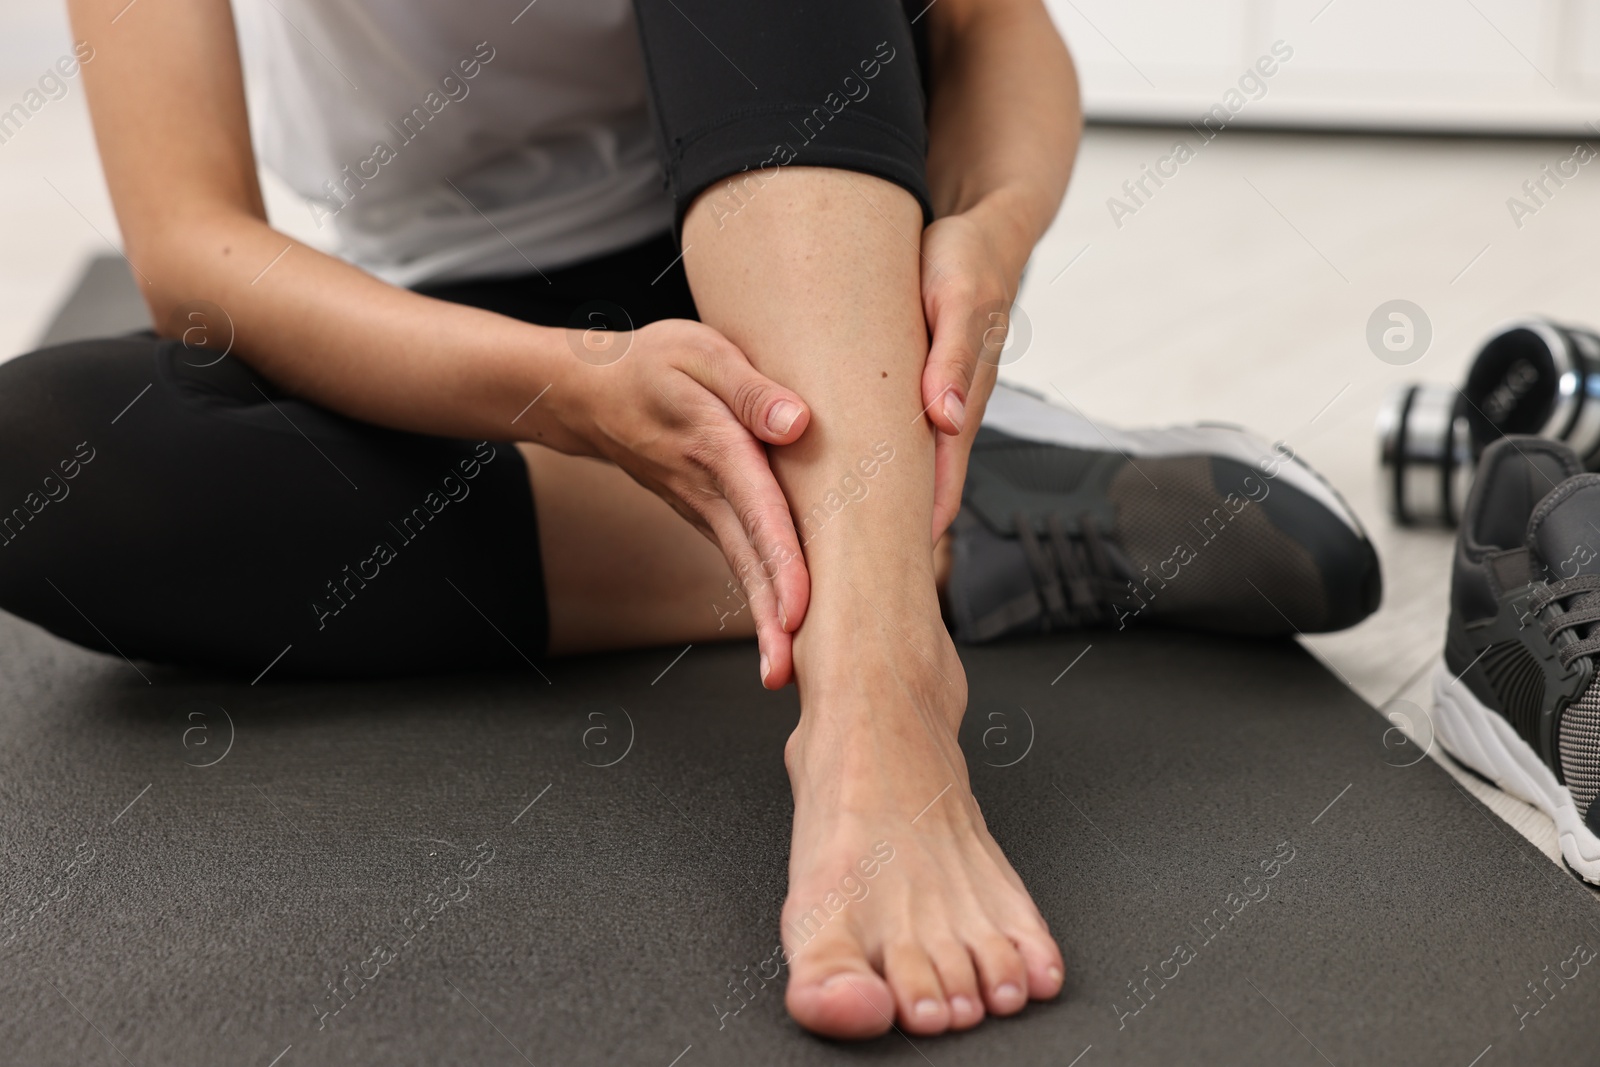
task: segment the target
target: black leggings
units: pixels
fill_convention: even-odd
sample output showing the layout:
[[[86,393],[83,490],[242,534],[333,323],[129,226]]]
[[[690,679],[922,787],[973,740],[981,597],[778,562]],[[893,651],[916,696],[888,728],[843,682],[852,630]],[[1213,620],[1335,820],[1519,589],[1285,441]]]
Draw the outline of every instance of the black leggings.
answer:
[[[51,347],[0,364],[0,607],[80,645],[126,658],[221,669],[242,679],[378,674],[531,665],[546,649],[549,624],[533,500],[523,459],[511,443],[460,441],[370,426],[284,394],[240,360],[144,334]],[[706,196],[707,210],[733,210],[783,165],[831,166],[873,174],[900,183],[932,214],[924,175],[924,104],[914,14],[891,0],[828,0],[765,6],[726,0],[635,0],[663,162],[679,221],[699,194],[732,177],[729,188]],[[543,325],[567,327],[580,306],[599,300],[624,308],[634,327],[668,317],[697,317],[674,238],[667,236],[547,274],[422,288],[425,293]]]

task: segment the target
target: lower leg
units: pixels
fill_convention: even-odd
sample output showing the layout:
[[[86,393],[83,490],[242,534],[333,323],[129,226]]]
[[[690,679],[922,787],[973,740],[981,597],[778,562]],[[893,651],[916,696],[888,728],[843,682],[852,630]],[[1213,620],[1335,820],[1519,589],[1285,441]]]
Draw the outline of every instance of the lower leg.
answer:
[[[729,570],[722,552],[655,495],[617,468],[598,460],[567,455],[539,445],[521,444],[538,514],[539,539],[549,617],[549,653],[563,655],[677,644],[750,639],[756,634],[745,591]],[[948,534],[934,548],[934,575],[942,594],[952,558]]]
[[[721,225],[701,201],[685,220],[686,267],[702,317],[741,347],[760,371],[805,396],[813,419],[801,442],[774,452],[773,465],[794,513],[812,580],[810,607],[793,645],[803,716],[786,752],[797,806],[783,938],[792,958],[788,1002],[797,1019],[811,1028],[848,1037],[882,1032],[893,1015],[917,1033],[974,1025],[984,1011],[1017,1011],[1029,996],[1052,996],[1060,989],[1060,954],[1019,880],[986,830],[970,791],[956,734],[966,701],[965,676],[940,617],[930,530],[933,501],[933,432],[921,416],[920,377],[928,346],[919,293],[921,213],[910,195],[885,181],[839,171],[789,167]],[[831,907],[842,892],[856,902],[842,914]]]
[[[656,496],[618,468],[601,460],[569,456],[538,445],[519,445],[528,468],[538,518],[540,550],[549,616],[549,652],[555,655],[754,637],[752,614],[719,549]]]

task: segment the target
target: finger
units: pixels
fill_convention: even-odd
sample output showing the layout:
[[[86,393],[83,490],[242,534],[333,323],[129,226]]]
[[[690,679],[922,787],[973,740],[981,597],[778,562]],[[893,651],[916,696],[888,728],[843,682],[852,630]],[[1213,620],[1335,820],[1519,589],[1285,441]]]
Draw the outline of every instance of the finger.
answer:
[[[688,376],[698,397],[682,397],[683,402],[671,401],[672,407],[693,431],[693,445],[686,458],[710,475],[714,485],[700,487],[700,491],[727,502],[747,541],[757,553],[752,572],[769,585],[774,595],[774,617],[780,630],[790,634],[799,628],[809,602],[809,580],[787,501],[774,476],[764,446],[749,433],[726,402],[706,382],[740,371],[709,372],[703,368]],[[729,345],[732,354],[724,363],[753,372],[738,350]],[[772,683],[775,688],[787,683],[779,679]]]
[[[685,363],[685,369],[693,378],[719,398],[750,433],[766,443],[780,445],[792,443],[801,436],[809,422],[809,410],[798,394],[762,375],[752,366],[745,354],[730,342],[725,342],[726,348],[718,348],[705,358]]]
[[[986,359],[980,361],[972,383],[966,407],[967,425],[960,435],[938,434],[935,440],[935,503],[933,519],[933,539],[935,544],[954,520],[961,507],[964,485],[969,465],[970,451],[998,376],[998,366]]]
[[[792,677],[792,637],[781,625],[777,598],[772,583],[763,576],[760,556],[734,507],[725,500],[717,500],[707,505],[706,517],[751,609],[760,651],[758,669],[763,686],[770,689],[782,688]]]
[[[809,605],[809,576],[789,505],[771,469],[765,449],[742,433],[738,439],[730,437],[711,459],[721,494],[732,508],[757,555],[758,577],[770,585],[776,599],[776,616],[780,630],[790,634],[799,628]]]
[[[772,474],[764,451],[743,429],[734,424],[726,409],[708,398],[700,427],[720,420],[723,430],[718,434],[701,427],[692,436],[693,445],[683,455],[699,472],[686,483],[663,485],[657,493],[718,546],[742,590],[756,628],[761,655],[759,670],[764,686],[780,689],[792,676],[792,638],[782,623],[786,616],[773,581],[775,567],[765,567],[751,529],[763,524],[745,517],[728,498],[724,483],[730,479],[746,488],[746,495],[760,497],[763,485],[768,492],[761,508],[777,510],[788,523],[787,503]],[[809,582],[796,592],[802,605],[808,598]]]
[[[968,301],[946,300],[940,303],[934,316],[931,347],[922,378],[922,397],[929,419],[945,435],[959,435],[967,425],[967,406],[984,341],[997,335],[1003,344],[1004,315],[997,311],[986,313]]]
[[[932,540],[936,544],[954,521],[961,507],[963,491],[970,453],[970,443],[963,437],[941,435],[935,439],[935,496],[932,531]]]
[[[772,472],[765,450],[738,426],[726,425],[726,431],[704,435],[696,460],[711,474],[715,484],[705,491],[721,498],[721,506],[708,506],[706,516],[723,524],[718,536],[723,546],[738,546],[739,558],[725,549],[737,577],[752,591],[757,629],[768,657],[765,681],[769,688],[782,687],[790,677],[787,636],[799,627],[809,604],[809,577],[787,501]],[[730,515],[735,528],[726,529]]]

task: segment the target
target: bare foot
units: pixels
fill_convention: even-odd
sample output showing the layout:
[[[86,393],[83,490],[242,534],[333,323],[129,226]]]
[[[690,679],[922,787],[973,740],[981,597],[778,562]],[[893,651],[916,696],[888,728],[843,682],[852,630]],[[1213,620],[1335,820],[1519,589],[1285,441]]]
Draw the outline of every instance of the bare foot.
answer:
[[[1023,884],[990,835],[969,788],[965,760],[955,738],[967,697],[965,675],[934,605],[868,603],[858,592],[856,606],[832,614],[825,625],[814,611],[796,650],[801,672],[802,717],[784,753],[796,802],[788,894],[782,913],[782,939],[789,960],[788,1011],[802,1025],[823,1035],[861,1039],[884,1033],[894,1021],[907,1033],[926,1034],[973,1027],[987,1014],[1012,1015],[1032,999],[1052,998],[1062,989],[1062,955]]]

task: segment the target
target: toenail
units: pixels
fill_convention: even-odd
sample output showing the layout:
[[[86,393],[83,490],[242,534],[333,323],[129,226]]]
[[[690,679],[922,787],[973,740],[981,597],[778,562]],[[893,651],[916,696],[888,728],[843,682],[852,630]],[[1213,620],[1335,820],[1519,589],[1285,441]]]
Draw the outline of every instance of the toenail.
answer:
[[[763,653],[760,657],[760,678],[764,684],[770,672],[770,664],[767,655]]]
[[[928,998],[923,998],[915,1003],[914,1008],[914,1014],[923,1017],[929,1017],[938,1014],[939,1010],[939,1005],[934,999]]]
[[[996,999],[1002,1002],[1013,1003],[1020,1001],[1023,995],[1017,985],[1006,983],[998,987],[995,992]]]
[[[973,1002],[964,996],[959,995],[952,998],[951,1002],[951,1008],[953,1013],[959,1016],[969,1016],[975,1013],[975,1006]]]
[[[1063,976],[1062,970],[1058,966],[1051,965],[1047,970],[1047,975],[1051,982],[1058,985],[1062,980]]]
[[[823,984],[822,988],[826,990],[849,981],[850,974],[841,972],[827,979]]]

